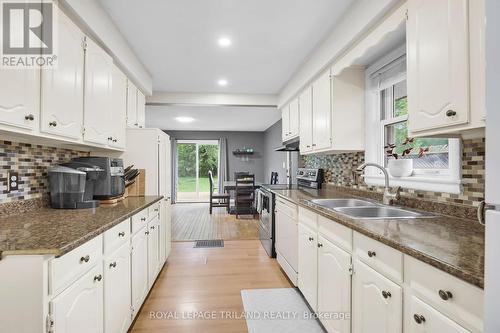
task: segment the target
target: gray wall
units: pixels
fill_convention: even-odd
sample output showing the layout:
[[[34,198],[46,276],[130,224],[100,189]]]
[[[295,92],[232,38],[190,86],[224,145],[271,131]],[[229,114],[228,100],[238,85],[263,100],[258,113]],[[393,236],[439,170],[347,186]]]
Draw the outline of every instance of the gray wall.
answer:
[[[278,172],[278,183],[286,183],[286,167],[287,152],[276,152],[274,149],[282,145],[282,121],[280,120],[264,131],[264,165],[266,178],[264,182],[268,183],[270,179],[270,175],[272,171]],[[299,157],[299,152],[292,152],[292,169],[293,181],[295,184],[295,176],[298,165]]]
[[[234,172],[242,171],[246,171],[255,175],[256,181],[261,182],[269,182],[266,175],[265,170],[264,154],[265,150],[264,142],[265,132],[238,132],[200,131],[168,131],[164,131],[173,138],[181,140],[217,140],[222,137],[227,138],[228,154],[228,171],[230,180],[234,178]],[[242,161],[241,158],[235,156],[231,153],[238,148],[254,148],[254,154],[249,157],[249,161]]]

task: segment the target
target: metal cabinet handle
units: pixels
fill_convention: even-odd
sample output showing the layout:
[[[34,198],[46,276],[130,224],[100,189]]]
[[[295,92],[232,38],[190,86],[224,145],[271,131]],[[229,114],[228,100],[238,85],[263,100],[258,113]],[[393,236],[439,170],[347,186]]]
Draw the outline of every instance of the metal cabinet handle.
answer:
[[[33,114],[29,114],[25,116],[25,120],[29,120],[32,121],[34,120],[34,116]]]
[[[315,239],[313,237],[309,237],[308,239],[309,241],[313,241]]]
[[[150,229],[154,230],[155,228],[155,226],[151,226]]]
[[[414,319],[417,324],[421,324],[425,322],[425,317],[422,315],[414,314],[413,319],[414,317]]]
[[[311,146],[310,145],[306,145],[306,148],[311,148]]]
[[[53,122],[49,122],[49,126],[56,127],[57,126],[57,122],[55,121],[51,121]]]
[[[140,219],[142,220],[140,221],[146,221],[146,218],[144,217]]]
[[[457,113],[456,111],[452,110],[447,110],[446,112],[446,116],[448,117],[452,117],[456,115]]]
[[[101,281],[102,279],[102,275],[100,274],[94,277],[94,282],[97,281]]]
[[[160,210],[157,208],[155,208],[154,211],[157,212]]]
[[[118,235],[120,237],[124,237],[125,236],[125,232],[119,232]]]
[[[368,255],[369,257],[373,257],[376,256],[376,252],[374,251],[368,251]]]
[[[147,232],[146,230],[145,235],[149,235],[150,234],[148,230]]]
[[[108,141],[112,141],[113,139],[113,137],[108,137],[107,139]]]
[[[111,268],[115,268],[117,265],[117,263],[115,262],[113,262],[109,264],[110,269]]]
[[[323,244],[322,243],[318,243],[317,246],[319,248],[323,247]]]
[[[392,296],[390,292],[388,291],[382,291],[382,296],[386,299],[390,298]]]
[[[441,299],[445,301],[446,301],[453,297],[453,294],[449,291],[439,290],[438,293]]]
[[[317,144],[312,144],[313,147],[317,146],[315,145]]]
[[[85,263],[89,262],[90,258],[90,257],[91,256],[87,255],[80,258],[80,263],[86,262]]]
[[[117,139],[115,139],[111,140],[115,143],[117,142]]]

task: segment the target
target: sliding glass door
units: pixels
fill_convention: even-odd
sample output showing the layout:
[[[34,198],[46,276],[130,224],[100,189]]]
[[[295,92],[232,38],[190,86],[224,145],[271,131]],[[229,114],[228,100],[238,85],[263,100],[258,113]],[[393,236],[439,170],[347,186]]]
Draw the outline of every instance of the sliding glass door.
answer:
[[[215,186],[217,186],[218,174],[218,167],[219,149],[217,140],[177,140],[177,201],[182,202],[209,202],[210,186],[208,172],[212,170]]]

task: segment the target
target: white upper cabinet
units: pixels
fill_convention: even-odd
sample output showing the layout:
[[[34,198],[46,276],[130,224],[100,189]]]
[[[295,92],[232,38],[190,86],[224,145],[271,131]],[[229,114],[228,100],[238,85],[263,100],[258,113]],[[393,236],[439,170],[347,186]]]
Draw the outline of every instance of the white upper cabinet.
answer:
[[[112,95],[111,118],[111,137],[112,139],[109,145],[121,149],[125,149],[126,131],[126,121],[127,99],[127,78],[117,66],[113,66],[113,82]]]
[[[137,123],[139,128],[144,128],[145,126],[145,106],[146,102],[145,95],[139,90],[137,90]]]
[[[58,43],[57,66],[51,69],[42,69],[41,74],[41,119],[40,130],[46,133],[78,140],[82,140],[83,120],[83,86],[84,64],[84,54],[83,50],[84,36],[82,32],[60,9],[56,18],[57,18]]]
[[[40,110],[40,70],[14,69],[0,69],[0,84],[2,88],[0,90],[0,124],[2,124],[31,131],[38,129]]]
[[[289,128],[290,138],[294,138],[298,136],[299,134],[299,125],[300,121],[299,116],[300,118],[299,111],[299,100],[300,99],[296,98],[290,103],[289,110]]]
[[[331,86],[330,71],[328,70],[321,75],[312,85],[313,115],[313,142],[312,146],[314,150],[328,149],[331,145],[331,127],[332,117],[331,94]]]
[[[129,79],[128,83],[127,96],[127,127],[138,128],[145,128],[145,96]]]
[[[84,141],[99,144],[108,144],[112,143],[111,130],[112,125],[115,120],[110,117],[112,117],[113,95],[113,59],[101,48],[87,37],[85,44],[86,44],[85,55],[85,87],[84,110]]]
[[[309,152],[312,150],[313,138],[313,116],[312,93],[312,87],[308,87],[300,94],[299,99],[300,126],[300,149],[301,153]]]
[[[485,77],[484,32],[485,23],[484,10],[484,0],[473,1],[465,0],[438,0],[434,1],[410,0],[408,4],[407,39],[407,70],[409,129],[413,136],[434,135],[456,132],[484,126],[485,100],[484,83]]]
[[[281,109],[282,115],[282,141],[284,142],[288,140],[290,136],[290,114],[289,110],[290,108],[289,104],[287,104]]]

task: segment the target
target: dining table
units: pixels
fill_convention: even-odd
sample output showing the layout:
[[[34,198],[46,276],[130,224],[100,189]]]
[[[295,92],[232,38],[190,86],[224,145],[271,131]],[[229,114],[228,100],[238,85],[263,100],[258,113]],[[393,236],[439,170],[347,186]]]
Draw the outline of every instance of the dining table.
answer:
[[[223,188],[224,192],[230,194],[231,192],[236,190],[236,181],[233,180],[223,181]],[[235,206],[230,203],[230,207],[229,212],[231,215],[235,215],[236,211]],[[259,182],[255,182],[254,186],[253,184],[254,190],[260,188],[263,183]],[[242,186],[252,186],[250,185],[239,185]]]

